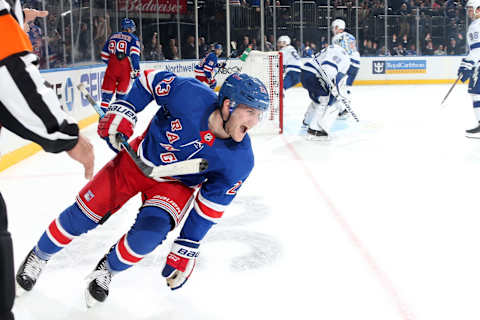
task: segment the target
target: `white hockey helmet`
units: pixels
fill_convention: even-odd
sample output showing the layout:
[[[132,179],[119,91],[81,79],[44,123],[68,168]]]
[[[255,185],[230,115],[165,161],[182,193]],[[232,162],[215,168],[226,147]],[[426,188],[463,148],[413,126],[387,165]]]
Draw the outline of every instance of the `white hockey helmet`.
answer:
[[[291,40],[289,36],[285,35],[283,35],[278,38],[277,43],[279,43],[283,45],[283,46],[287,46],[291,44]]]
[[[342,32],[334,36],[332,40],[332,43],[338,45],[344,49],[349,54],[347,55],[352,55],[353,52],[357,50],[356,47],[356,42],[355,37],[354,37],[350,34],[346,32]]]
[[[475,14],[476,10],[476,9],[480,7],[480,0],[468,0],[468,2],[466,4],[466,8],[471,7],[472,7]]]
[[[346,26],[346,24],[344,20],[340,19],[336,19],[332,22],[331,29],[332,27],[332,31],[335,35],[337,29],[345,30]]]

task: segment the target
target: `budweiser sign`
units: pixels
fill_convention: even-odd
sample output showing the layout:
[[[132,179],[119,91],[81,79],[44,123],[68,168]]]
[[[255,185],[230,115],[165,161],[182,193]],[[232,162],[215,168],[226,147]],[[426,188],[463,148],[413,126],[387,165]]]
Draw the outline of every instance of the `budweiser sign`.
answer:
[[[164,14],[177,14],[177,0],[119,0],[119,10],[122,11],[127,10],[130,12],[137,12],[141,11],[143,13],[154,13],[158,12]],[[185,14],[187,11],[187,0],[178,0],[178,6],[180,14]]]

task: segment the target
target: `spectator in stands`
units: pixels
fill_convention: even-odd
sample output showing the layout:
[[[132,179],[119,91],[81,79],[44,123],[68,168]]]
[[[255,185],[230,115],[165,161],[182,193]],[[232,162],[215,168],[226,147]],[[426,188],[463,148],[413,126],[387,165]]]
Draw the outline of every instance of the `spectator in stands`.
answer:
[[[412,45],[411,43],[406,51],[406,55],[409,56],[413,56],[417,55],[416,46],[416,45],[412,43]]]
[[[425,48],[423,50],[422,54],[425,55],[433,55],[434,53],[433,43],[431,40],[427,42]]]
[[[391,55],[390,51],[385,48],[385,46],[382,46],[378,51],[378,56],[391,56]]]
[[[401,42],[404,48],[408,48],[410,47],[410,43],[408,39],[408,34],[404,34],[402,37]]]
[[[446,51],[444,50],[444,46],[443,44],[439,44],[438,48],[434,51],[434,55],[446,55]]]
[[[166,59],[163,53],[161,44],[158,41],[158,33],[154,32],[150,42],[144,47],[146,47],[145,52],[145,59],[149,60],[153,60],[157,61]]]
[[[94,21],[94,39],[95,57],[100,60],[100,54],[102,50],[104,45],[108,38],[112,33],[109,22],[109,18],[107,15],[107,21],[104,16],[98,16]]]
[[[89,59],[91,56],[90,48],[91,46],[89,27],[86,23],[82,22],[80,26],[80,32],[78,40],[78,46],[73,46],[76,48],[81,48],[81,50],[75,50],[76,61],[81,60],[79,61],[84,61]]]
[[[265,51],[273,51],[273,47],[272,43],[268,41],[266,34],[264,37],[264,47]]]
[[[209,51],[209,47],[205,40],[205,37],[199,37],[198,45],[199,47],[199,58],[203,58]]]
[[[243,38],[241,43],[239,47],[238,46],[238,51],[239,55],[240,55],[248,48],[250,44],[250,40],[248,36],[246,34]]]
[[[459,55],[464,53],[465,52],[461,52],[460,48],[457,46],[457,42],[455,37],[451,37],[449,43],[448,47],[447,48],[447,54],[450,55]]]
[[[393,56],[404,56],[406,55],[406,51],[405,49],[401,43],[399,43],[398,46],[392,49],[393,51]]]
[[[392,51],[398,46],[400,42],[398,38],[397,39],[397,34],[395,33],[393,33],[391,38],[389,47],[393,50]]]
[[[186,40],[185,46],[183,47],[182,52],[182,58],[185,59],[195,59],[196,57],[195,39],[194,36],[190,35],[189,35]]]
[[[178,48],[176,44],[176,40],[175,38],[171,38],[169,41],[169,44],[167,48],[166,49],[165,55],[166,59],[171,60],[175,60],[179,59],[178,52]]]

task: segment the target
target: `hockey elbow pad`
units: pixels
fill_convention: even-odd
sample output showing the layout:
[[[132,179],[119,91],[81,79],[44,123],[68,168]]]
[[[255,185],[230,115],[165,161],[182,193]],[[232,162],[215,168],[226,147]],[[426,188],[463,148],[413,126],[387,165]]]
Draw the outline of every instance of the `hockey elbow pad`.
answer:
[[[166,263],[162,271],[162,276],[166,278],[167,286],[174,290],[180,288],[187,281],[194,269],[199,252],[199,242],[186,239],[181,239],[179,238],[174,241],[172,248],[167,257]]]

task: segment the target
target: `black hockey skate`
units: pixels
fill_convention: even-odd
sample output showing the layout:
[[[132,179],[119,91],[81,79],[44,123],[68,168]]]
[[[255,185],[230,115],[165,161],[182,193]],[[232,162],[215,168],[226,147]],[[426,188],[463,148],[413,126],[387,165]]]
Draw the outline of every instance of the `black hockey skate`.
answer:
[[[47,261],[40,258],[35,254],[34,249],[32,249],[27,256],[21,265],[16,275],[17,292],[17,296],[21,295],[26,291],[31,291],[40,275],[41,272],[45,265],[46,265]]]
[[[87,307],[91,308],[97,304],[105,301],[108,296],[109,292],[109,285],[111,281],[112,276],[111,272],[107,269],[107,259],[105,255],[99,262],[94,271],[86,278],[90,281],[88,286],[85,291],[85,296]]]
[[[479,125],[476,127],[472,129],[466,130],[466,137],[472,138],[476,138],[480,139],[480,123],[479,121]]]
[[[328,140],[328,136],[329,137],[327,132],[321,129],[320,130],[316,130],[309,128],[307,130],[307,138],[310,140]]]

